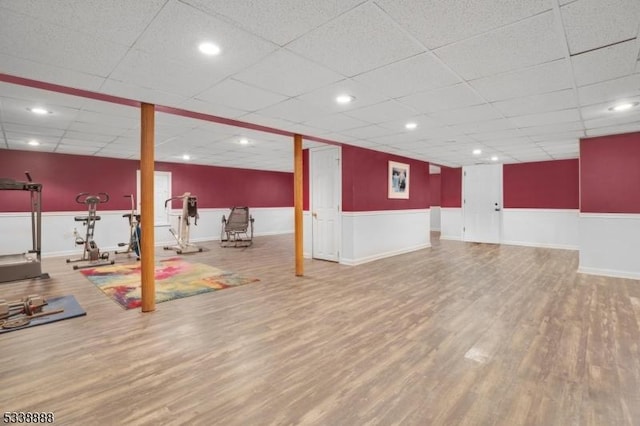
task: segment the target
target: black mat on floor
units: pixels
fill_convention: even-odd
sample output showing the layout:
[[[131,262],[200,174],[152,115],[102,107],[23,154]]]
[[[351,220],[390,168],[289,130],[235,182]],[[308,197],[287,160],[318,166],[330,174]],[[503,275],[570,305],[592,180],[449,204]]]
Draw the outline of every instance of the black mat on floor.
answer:
[[[46,299],[48,304],[44,307],[43,312],[51,311],[60,309],[64,309],[64,312],[35,318],[27,325],[20,327],[7,329],[0,327],[0,334],[12,331],[19,330],[40,325],[59,321],[80,316],[86,315],[86,313],[76,300],[74,296],[68,295],[69,296],[51,297]],[[11,318],[19,318],[17,316]]]

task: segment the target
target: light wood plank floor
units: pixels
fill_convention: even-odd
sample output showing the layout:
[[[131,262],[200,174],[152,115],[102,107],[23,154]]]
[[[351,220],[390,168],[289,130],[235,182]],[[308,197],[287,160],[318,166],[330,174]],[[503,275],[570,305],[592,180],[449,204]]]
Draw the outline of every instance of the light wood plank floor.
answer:
[[[571,251],[439,241],[434,233],[431,248],[354,267],[307,259],[305,278],[294,278],[293,236],[256,237],[254,246],[247,249],[222,249],[214,242],[203,244],[208,250],[185,258],[262,279],[258,283],[159,304],[155,313],[123,310],[60,258],[44,260],[45,270],[53,275],[50,280],[0,284],[0,298],[11,299],[36,292],[51,295],[73,294],[89,314],[83,317],[0,335],[0,407],[4,411],[54,411],[57,425],[129,425],[144,424],[235,425],[290,424],[353,425],[640,425],[640,281],[577,275],[578,253]],[[158,251],[157,258],[172,255]]]

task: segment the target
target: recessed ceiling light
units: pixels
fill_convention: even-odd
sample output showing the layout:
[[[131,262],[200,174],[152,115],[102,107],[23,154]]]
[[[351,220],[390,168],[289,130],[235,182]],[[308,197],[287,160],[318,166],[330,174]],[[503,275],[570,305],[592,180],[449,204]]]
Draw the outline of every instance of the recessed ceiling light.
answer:
[[[202,42],[198,47],[200,51],[204,54],[209,55],[218,55],[221,51],[220,47],[213,43],[209,42]]]
[[[241,145],[248,145],[249,143],[248,139],[244,138],[241,138],[243,139],[239,139],[241,140],[239,141]]]
[[[413,122],[408,122],[410,123],[405,124],[405,128],[409,130],[412,130],[417,128],[417,123]]]
[[[38,146],[41,144],[36,140],[30,140],[28,143],[28,145],[33,146]]]
[[[31,108],[27,108],[27,110],[35,114],[42,115],[51,114],[51,111],[46,110],[45,108],[39,107],[35,107]]]
[[[626,111],[631,109],[638,105],[640,103],[638,102],[632,102],[627,103],[623,103],[609,108],[609,111],[620,112]]]
[[[185,154],[182,156],[183,161],[184,160],[190,160],[191,157],[189,156],[191,155]]]
[[[498,157],[494,155],[494,156],[491,157],[491,161],[498,161],[499,158]]]
[[[478,155],[482,154],[482,150],[480,149],[475,149],[471,152],[473,152],[473,155]]]
[[[336,97],[336,102],[340,104],[347,104],[353,102],[355,99],[355,97],[351,95],[345,94],[343,94]]]

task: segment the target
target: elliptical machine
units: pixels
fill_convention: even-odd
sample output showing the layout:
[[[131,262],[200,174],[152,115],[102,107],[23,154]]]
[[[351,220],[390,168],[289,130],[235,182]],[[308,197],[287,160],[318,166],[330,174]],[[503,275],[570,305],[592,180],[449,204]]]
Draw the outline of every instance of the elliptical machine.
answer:
[[[181,199],[183,202],[182,214],[178,216],[179,228],[178,234],[175,232],[173,228],[168,229],[176,240],[177,245],[164,247],[165,250],[175,250],[177,254],[191,253],[196,252],[202,252],[203,249],[189,242],[189,232],[190,222],[189,218],[194,218],[194,225],[197,225],[197,221],[199,217],[197,210],[197,196],[192,196],[190,192],[185,192],[183,195],[170,198],[165,201],[165,210],[171,201],[177,199]]]
[[[85,265],[74,265],[73,270],[110,264],[115,264],[114,260],[109,261],[109,252],[101,253],[94,239],[95,222],[101,219],[97,214],[97,207],[98,205],[109,201],[109,194],[102,192],[94,195],[84,191],[76,196],[76,202],[87,206],[88,213],[87,216],[77,216],[73,219],[77,222],[83,222],[83,226],[86,226],[86,234],[83,239],[74,228],[75,244],[84,246],[82,257],[75,259],[67,259],[67,263],[88,261],[91,264]]]
[[[119,243],[118,247],[128,247],[123,251],[115,251],[115,254],[127,254],[134,252],[136,255],[137,260],[140,260],[141,252],[141,230],[140,221],[141,215],[135,211],[135,199],[132,193],[123,197],[131,199],[131,212],[121,215],[129,221],[129,243]]]

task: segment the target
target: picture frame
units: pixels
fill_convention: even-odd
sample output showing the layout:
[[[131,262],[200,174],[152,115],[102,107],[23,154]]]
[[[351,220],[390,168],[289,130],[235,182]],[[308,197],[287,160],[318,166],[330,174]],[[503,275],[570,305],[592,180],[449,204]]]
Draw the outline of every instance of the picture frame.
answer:
[[[409,199],[410,181],[410,165],[403,163],[392,161],[388,161],[388,199]]]

